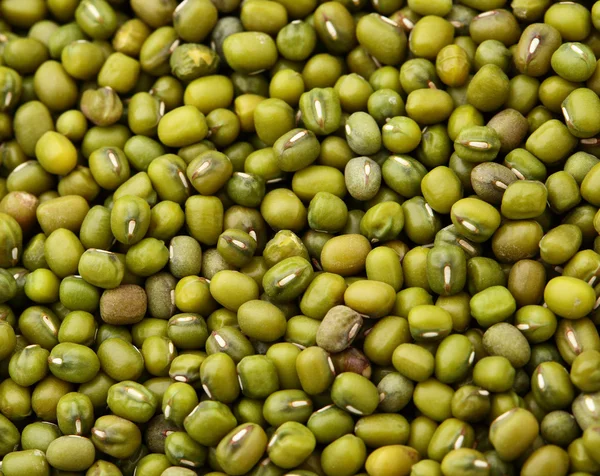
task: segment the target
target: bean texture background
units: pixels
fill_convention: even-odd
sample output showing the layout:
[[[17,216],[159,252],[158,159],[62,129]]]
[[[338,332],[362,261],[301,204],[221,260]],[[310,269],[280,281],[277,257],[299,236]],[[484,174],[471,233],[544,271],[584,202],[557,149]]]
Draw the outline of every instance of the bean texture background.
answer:
[[[529,0],[4,0],[0,2],[0,476],[600,476],[600,2]]]

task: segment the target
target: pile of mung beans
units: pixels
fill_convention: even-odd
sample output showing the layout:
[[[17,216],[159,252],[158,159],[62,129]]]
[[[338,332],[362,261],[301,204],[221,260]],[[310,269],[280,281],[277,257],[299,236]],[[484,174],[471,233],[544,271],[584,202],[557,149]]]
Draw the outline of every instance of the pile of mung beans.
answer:
[[[0,0],[0,476],[600,476],[600,67],[600,1],[492,0]]]

